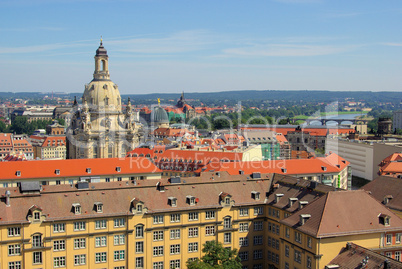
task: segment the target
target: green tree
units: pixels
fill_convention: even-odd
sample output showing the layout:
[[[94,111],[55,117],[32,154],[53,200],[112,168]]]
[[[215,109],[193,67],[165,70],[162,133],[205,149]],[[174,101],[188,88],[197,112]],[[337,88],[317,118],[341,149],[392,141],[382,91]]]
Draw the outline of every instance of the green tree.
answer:
[[[190,269],[241,269],[242,265],[239,258],[237,254],[237,249],[232,250],[228,248],[223,247],[222,243],[215,241],[207,241],[203,246],[203,250],[202,250],[205,254],[201,259],[197,259],[193,261],[187,261],[187,268]]]

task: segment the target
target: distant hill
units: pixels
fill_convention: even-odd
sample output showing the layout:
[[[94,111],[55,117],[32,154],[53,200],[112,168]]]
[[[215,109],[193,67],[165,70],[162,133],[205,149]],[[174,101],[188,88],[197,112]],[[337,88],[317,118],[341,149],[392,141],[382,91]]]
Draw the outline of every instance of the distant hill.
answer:
[[[203,93],[199,92],[193,92],[185,93],[185,98],[198,100],[207,103],[213,102],[218,100],[221,101],[228,100],[232,102],[243,101],[251,101],[255,100],[262,101],[270,101],[279,100],[288,101],[319,102],[330,102],[347,98],[351,98],[355,101],[376,102],[383,102],[400,103],[402,99],[402,92],[382,92],[360,91],[349,91],[345,92],[333,91],[310,91],[306,90],[300,91],[288,91],[264,90],[260,91],[252,90],[247,90],[243,91],[235,91],[207,92]],[[154,102],[159,98],[166,101],[171,99],[176,100],[179,98],[181,93],[151,93],[149,94],[122,94],[122,98],[126,100],[129,96],[136,103],[143,101],[152,101]],[[0,92],[0,98],[42,98],[46,95],[51,95],[51,93],[29,92],[19,92],[15,93],[9,92]],[[82,92],[80,93],[54,93],[54,96],[72,98],[76,95],[78,100],[82,97]]]

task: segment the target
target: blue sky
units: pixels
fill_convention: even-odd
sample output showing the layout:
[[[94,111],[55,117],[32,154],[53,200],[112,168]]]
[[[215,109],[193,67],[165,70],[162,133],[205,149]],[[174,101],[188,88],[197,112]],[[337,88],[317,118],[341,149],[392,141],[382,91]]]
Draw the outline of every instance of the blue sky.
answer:
[[[377,1],[371,0],[250,0],[246,1],[206,0],[148,0],[0,0],[0,72],[1,76],[0,91],[30,91],[83,92],[85,84],[91,81],[94,68],[94,56],[101,35],[109,56],[109,67],[111,78],[119,87],[121,93],[182,92],[198,92],[238,90],[340,90],[402,91],[402,0]]]

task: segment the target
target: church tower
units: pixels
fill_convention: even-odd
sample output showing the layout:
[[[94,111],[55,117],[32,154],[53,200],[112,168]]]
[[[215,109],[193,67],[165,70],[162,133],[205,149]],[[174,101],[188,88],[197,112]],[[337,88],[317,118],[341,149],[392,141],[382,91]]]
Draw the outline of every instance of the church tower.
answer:
[[[134,118],[130,100],[124,112],[122,111],[121,96],[117,85],[111,81],[108,66],[109,57],[101,39],[100,45],[96,51],[95,60],[95,68],[92,81],[85,86],[85,90],[82,99],[82,105],[80,106],[75,102],[73,107],[75,112],[72,118],[71,123],[67,133],[68,145],[68,158],[72,159],[79,158],[112,158],[125,156],[126,153],[136,147],[139,142],[139,127],[138,119]]]

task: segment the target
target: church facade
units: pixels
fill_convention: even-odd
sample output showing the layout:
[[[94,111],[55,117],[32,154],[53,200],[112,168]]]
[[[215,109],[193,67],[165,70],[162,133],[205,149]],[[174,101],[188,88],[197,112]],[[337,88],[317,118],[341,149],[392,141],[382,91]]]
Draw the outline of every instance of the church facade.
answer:
[[[95,59],[95,70],[93,75],[93,79],[89,84],[85,85],[85,90],[82,99],[82,106],[78,105],[77,100],[74,101],[73,112],[70,125],[67,131],[67,152],[68,159],[91,158],[107,158],[124,157],[126,153],[136,147],[139,143],[141,127],[138,122],[134,117],[131,105],[130,98],[124,111],[122,111],[122,103],[120,93],[117,85],[111,81],[108,66],[108,54],[101,41],[100,45],[96,52]]]

